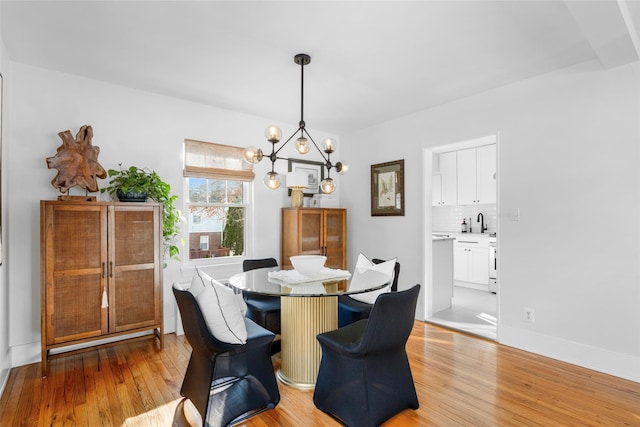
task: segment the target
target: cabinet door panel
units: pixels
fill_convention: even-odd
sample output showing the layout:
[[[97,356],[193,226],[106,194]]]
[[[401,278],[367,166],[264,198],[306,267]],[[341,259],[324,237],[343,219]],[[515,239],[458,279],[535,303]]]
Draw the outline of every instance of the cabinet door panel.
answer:
[[[468,254],[465,247],[454,245],[453,253],[454,255],[454,280],[459,281],[468,281]]]
[[[101,307],[102,293],[101,274],[88,274],[81,275],[55,277],[50,299],[53,305],[51,317],[50,335],[47,340],[50,345],[74,340],[96,337],[106,332],[106,322],[103,323],[103,319]]]
[[[102,254],[102,247],[100,243],[103,237],[101,226],[101,210],[82,211],[57,207],[50,210],[51,219],[50,238],[51,248],[53,252],[52,263],[55,272],[90,268],[99,268],[106,254]]]
[[[474,148],[457,151],[457,203],[460,205],[466,205],[475,203],[476,197],[476,149]]]
[[[477,148],[477,198],[480,203],[496,203],[496,198],[497,187],[496,180],[496,144],[489,145]]]
[[[79,209],[77,205],[56,204],[46,206],[44,212],[45,242],[44,275],[46,299],[45,317],[47,345],[98,336],[108,331],[106,310],[101,308],[102,292],[106,285],[104,274],[107,253],[106,230],[106,210],[99,206],[92,206],[88,209]]]
[[[488,285],[489,275],[489,253],[488,248],[472,248],[469,253],[469,277],[468,281],[485,285]]]
[[[160,276],[161,248],[159,225],[160,221],[160,210],[158,206],[114,206],[110,207],[109,235],[111,240],[109,248],[110,258],[114,260],[114,265],[109,267],[109,323],[111,332],[121,332],[126,330],[154,325],[161,322],[161,280]]]
[[[441,206],[442,202],[442,177],[440,173],[433,173],[432,176],[432,206]]]
[[[321,238],[323,230],[323,218],[321,210],[315,210],[311,211],[301,211],[300,216],[300,247],[300,254],[323,254],[323,243]]]
[[[325,210],[325,222],[324,226],[325,230],[324,236],[325,240],[324,245],[327,251],[325,251],[327,258],[325,265],[326,267],[344,269],[346,268],[345,262],[346,258],[345,250],[346,246],[346,218],[345,211],[341,210]]]
[[[442,193],[441,197],[442,205],[457,205],[457,157],[455,152],[449,152],[440,154],[440,164]]]
[[[155,239],[156,235],[155,231],[154,214],[153,210],[117,210],[115,217],[115,254],[114,261],[116,266],[131,265],[155,262]]]
[[[146,303],[157,300],[157,289],[154,283],[154,268],[149,269],[135,270],[126,270],[116,272],[115,277],[114,297],[111,303],[114,307],[115,316],[114,321],[115,332],[119,332],[125,330],[153,325],[158,323],[156,308],[156,304]]]

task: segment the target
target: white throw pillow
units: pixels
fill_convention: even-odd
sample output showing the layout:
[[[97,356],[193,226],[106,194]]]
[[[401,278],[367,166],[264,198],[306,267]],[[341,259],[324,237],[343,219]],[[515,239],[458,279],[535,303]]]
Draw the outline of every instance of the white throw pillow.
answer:
[[[379,264],[374,264],[362,254],[360,253],[357,260],[353,277],[350,284],[349,290],[355,290],[364,289],[370,286],[372,282],[380,280],[378,275],[382,274],[389,280],[389,284],[381,289],[374,291],[351,295],[348,296],[355,300],[373,305],[378,296],[383,293],[391,291],[390,290],[397,258],[392,259]]]
[[[209,284],[214,281],[221,286],[225,286],[219,282],[200,269],[196,266],[189,290],[196,298],[205,288]],[[237,299],[237,304],[242,316],[245,316],[247,311],[247,306],[244,300],[242,293],[237,293],[239,294],[235,294]]]
[[[209,284],[212,278],[208,275],[196,267],[189,290],[195,298],[204,290],[207,284]]]
[[[206,323],[209,329],[216,339],[225,342],[233,344],[242,344],[246,343],[247,337],[247,332],[240,306],[240,298],[229,288],[207,275],[196,268],[196,273],[200,279],[204,284],[203,289],[195,296],[203,315]],[[199,284],[196,284],[196,292],[198,290]]]

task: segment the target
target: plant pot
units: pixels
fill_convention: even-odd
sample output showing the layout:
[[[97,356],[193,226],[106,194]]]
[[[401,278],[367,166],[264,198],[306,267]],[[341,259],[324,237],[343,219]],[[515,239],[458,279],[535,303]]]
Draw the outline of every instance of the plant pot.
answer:
[[[131,190],[125,193],[121,189],[116,190],[116,195],[121,202],[146,202],[148,198],[148,192],[139,192]]]

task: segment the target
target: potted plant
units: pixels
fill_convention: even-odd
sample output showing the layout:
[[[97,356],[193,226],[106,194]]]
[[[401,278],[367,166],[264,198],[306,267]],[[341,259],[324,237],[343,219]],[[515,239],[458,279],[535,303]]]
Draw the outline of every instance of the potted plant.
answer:
[[[109,185],[99,190],[102,193],[108,193],[113,198],[117,197],[121,201],[134,201],[143,202],[150,198],[156,202],[163,204],[163,235],[164,245],[170,257],[179,260],[179,249],[177,242],[181,233],[180,227],[181,213],[173,204],[177,197],[171,194],[171,187],[159,177],[156,172],[134,166],[125,169],[119,164],[120,170],[108,169]]]

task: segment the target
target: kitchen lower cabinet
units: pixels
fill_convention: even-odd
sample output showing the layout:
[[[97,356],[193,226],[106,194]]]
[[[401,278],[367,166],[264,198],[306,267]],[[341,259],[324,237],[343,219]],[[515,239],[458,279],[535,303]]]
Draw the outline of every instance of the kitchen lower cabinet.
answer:
[[[92,341],[115,337],[152,330],[154,335],[142,334],[144,338],[156,336],[163,348],[162,280],[162,205],[155,203],[125,203],[54,201],[40,201],[41,225],[41,316],[42,374],[46,376],[50,359],[77,352],[78,344],[82,349],[93,348]],[[71,345],[75,349],[65,351]],[[141,339],[137,336],[129,339]]]
[[[346,226],[347,214],[346,209],[336,208],[282,208],[281,262],[282,268],[292,268],[289,256],[302,255],[324,255],[328,258],[325,263],[325,267],[337,269],[346,269]]]
[[[486,248],[483,242],[463,243],[458,242],[454,243],[454,281],[467,282],[488,286],[489,280],[489,249],[487,244]]]

